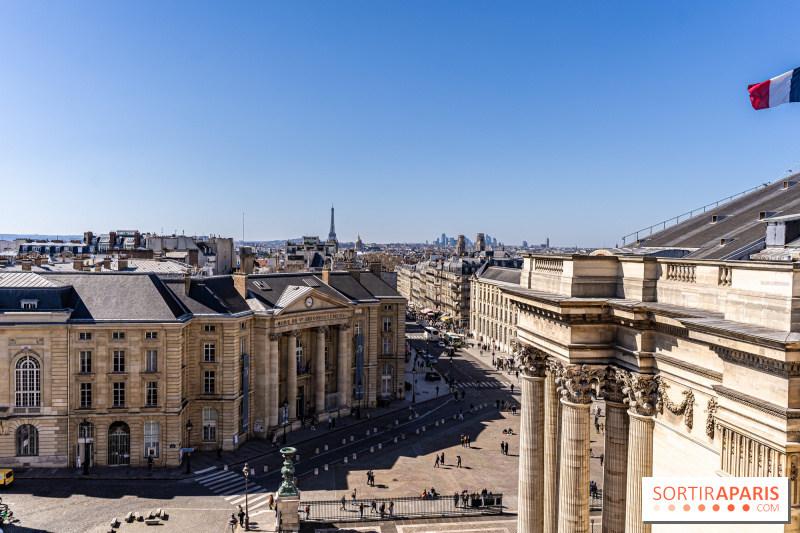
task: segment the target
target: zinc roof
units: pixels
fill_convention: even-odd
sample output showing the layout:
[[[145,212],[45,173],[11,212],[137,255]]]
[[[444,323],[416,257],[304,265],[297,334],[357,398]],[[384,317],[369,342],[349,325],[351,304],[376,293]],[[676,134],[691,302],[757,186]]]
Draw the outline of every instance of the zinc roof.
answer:
[[[11,287],[15,288],[24,287],[55,287],[59,286],[37,274],[29,272],[10,272],[6,273],[0,273],[0,287]]]

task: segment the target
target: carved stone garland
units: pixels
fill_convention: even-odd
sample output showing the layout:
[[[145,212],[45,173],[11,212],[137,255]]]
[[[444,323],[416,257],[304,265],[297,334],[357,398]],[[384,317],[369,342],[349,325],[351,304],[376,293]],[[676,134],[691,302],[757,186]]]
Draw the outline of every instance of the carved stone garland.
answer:
[[[708,414],[706,422],[706,433],[709,438],[713,440],[715,435],[715,416],[718,405],[716,399],[712,396],[708,401],[706,410]]]
[[[663,415],[663,409],[665,405],[669,411],[678,416],[683,415],[685,425],[691,430],[693,426],[693,411],[694,397],[693,392],[689,389],[683,391],[684,401],[679,405],[674,404],[667,394],[668,385],[664,379],[658,379],[658,389],[657,410],[660,415]]]

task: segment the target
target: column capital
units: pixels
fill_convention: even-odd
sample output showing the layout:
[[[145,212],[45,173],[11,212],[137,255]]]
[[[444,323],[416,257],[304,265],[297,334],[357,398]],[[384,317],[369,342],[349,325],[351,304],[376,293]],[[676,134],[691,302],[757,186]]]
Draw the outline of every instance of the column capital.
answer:
[[[330,328],[326,325],[324,325],[316,328],[316,330],[318,333],[322,333],[327,336],[329,329]]]
[[[552,359],[547,359],[547,366],[546,371],[556,378],[560,377],[561,373],[562,373],[564,368],[562,363],[556,360]]]
[[[602,383],[605,401],[622,404],[626,403],[627,395],[623,390],[625,389],[627,373],[625,370],[610,366],[606,370],[605,378]]]
[[[592,403],[592,396],[591,392],[598,389],[600,380],[604,379],[606,369],[602,367],[595,367],[588,365],[573,365],[564,367],[563,372],[556,378],[556,382],[559,386],[560,392],[564,400],[571,403],[589,405]]]
[[[515,365],[523,375],[527,377],[544,378],[547,364],[547,354],[540,350],[523,346],[518,342],[514,340],[513,349],[515,361]]]
[[[270,333],[269,336],[269,340],[272,341],[277,341],[281,338],[282,334],[280,333]]]
[[[631,413],[646,417],[655,415],[655,406],[658,387],[656,376],[651,374],[641,374],[633,372],[627,372],[625,378],[625,387],[622,392],[627,395],[626,403],[628,403]]]
[[[347,331],[351,327],[349,323],[345,323],[340,325],[339,326],[340,331]]]
[[[301,332],[301,330],[297,329],[295,329],[290,332],[290,334],[291,336],[296,338],[300,336]]]

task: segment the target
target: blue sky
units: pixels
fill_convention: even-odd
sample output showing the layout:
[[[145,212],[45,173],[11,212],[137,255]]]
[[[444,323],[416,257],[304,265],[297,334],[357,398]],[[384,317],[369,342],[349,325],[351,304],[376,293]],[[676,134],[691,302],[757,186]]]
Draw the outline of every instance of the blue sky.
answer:
[[[611,246],[629,232],[775,178],[800,159],[797,131],[800,103],[756,112],[750,106],[746,87],[800,66],[799,37],[781,29],[781,21],[800,17],[800,3],[772,2],[766,11],[744,2],[482,2],[460,1],[178,2],[2,2],[0,12],[0,233],[78,233],[121,228],[241,237],[241,212],[247,212],[247,240],[327,234],[331,202],[336,206],[339,239],[372,242],[432,240],[441,233],[474,235],[481,230],[509,243],[550,241],[554,245]]]

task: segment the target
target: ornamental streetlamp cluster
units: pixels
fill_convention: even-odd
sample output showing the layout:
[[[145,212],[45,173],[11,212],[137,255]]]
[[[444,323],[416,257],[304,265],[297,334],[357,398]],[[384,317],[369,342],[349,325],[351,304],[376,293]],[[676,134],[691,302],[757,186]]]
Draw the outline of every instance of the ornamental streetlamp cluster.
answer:
[[[185,427],[187,432],[187,448],[191,447],[190,446],[190,436],[193,426],[190,420],[188,420]],[[186,474],[190,474],[190,464],[191,452],[187,451]]]
[[[245,531],[250,531],[249,524],[249,516],[248,493],[249,493],[248,488],[248,478],[251,472],[247,463],[246,462],[243,468],[243,473],[245,478],[246,484],[246,497],[245,514],[244,523],[245,527]]]

